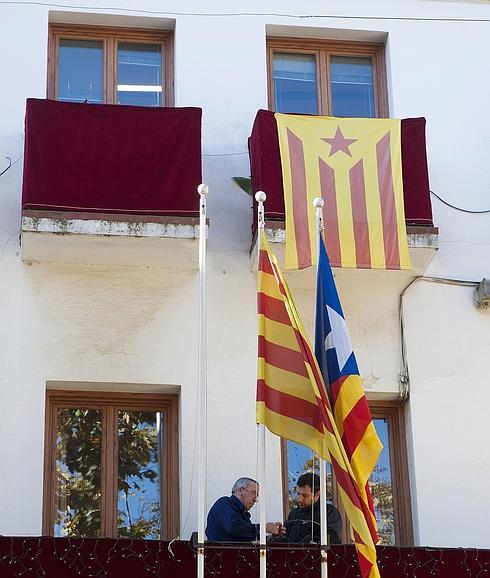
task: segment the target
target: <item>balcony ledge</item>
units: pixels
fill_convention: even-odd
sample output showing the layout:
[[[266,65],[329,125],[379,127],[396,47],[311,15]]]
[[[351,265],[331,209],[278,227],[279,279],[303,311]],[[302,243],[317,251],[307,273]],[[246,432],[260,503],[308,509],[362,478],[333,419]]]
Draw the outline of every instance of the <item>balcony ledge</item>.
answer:
[[[22,216],[22,260],[26,262],[55,262],[98,265],[175,268],[187,270],[197,270],[198,264],[197,243],[192,242],[199,238],[199,221],[198,217],[165,216],[30,210],[24,210]]]
[[[407,225],[407,238],[410,256],[412,263],[412,269],[408,271],[396,271],[395,274],[414,276],[419,276],[424,274],[427,270],[438,249],[438,228],[431,226],[411,226]],[[265,229],[268,240],[272,243],[277,245],[275,251],[281,265],[284,263],[285,229],[285,222],[281,220],[266,220],[265,225]],[[253,240],[250,252],[252,264],[252,269],[256,270],[256,235]],[[377,270],[378,274],[381,270],[361,269],[354,270],[360,273],[371,274]]]

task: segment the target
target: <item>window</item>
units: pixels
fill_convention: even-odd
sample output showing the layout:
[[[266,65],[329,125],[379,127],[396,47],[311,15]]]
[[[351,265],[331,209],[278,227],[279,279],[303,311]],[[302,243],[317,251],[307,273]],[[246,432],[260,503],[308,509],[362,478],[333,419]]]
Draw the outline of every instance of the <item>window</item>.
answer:
[[[405,435],[403,409],[398,402],[385,401],[369,402],[375,427],[384,447],[377,465],[371,477],[370,484],[378,525],[378,531],[382,545],[413,545],[413,537]],[[305,470],[318,471],[318,460],[314,458],[310,449],[290,441],[283,440],[282,449],[284,501],[285,514],[291,506],[294,496],[295,481]],[[327,463],[327,497],[342,511],[335,484],[333,483],[330,465]],[[343,540],[349,540],[349,533],[344,526],[343,531]],[[342,515],[345,527],[345,515]]]
[[[48,81],[48,98],[70,102],[105,103],[150,106],[172,105],[171,65],[172,61],[172,38],[170,32],[124,28],[104,28],[84,26],[72,27],[53,24],[50,28],[49,45]]]
[[[406,442],[404,409],[398,401],[369,401],[371,412],[376,429],[384,447],[376,467],[371,476],[370,485],[378,523],[378,531],[383,544],[395,544],[401,546],[408,546],[413,545],[413,532]]]
[[[51,390],[47,394],[43,531],[46,535],[74,537],[127,537],[157,539],[171,539],[179,534],[178,510],[179,506],[178,478],[177,395],[155,395],[61,391]]]
[[[270,108],[278,112],[357,117],[388,117],[384,48],[383,44],[330,41],[315,41],[307,39],[268,38],[269,98]]]

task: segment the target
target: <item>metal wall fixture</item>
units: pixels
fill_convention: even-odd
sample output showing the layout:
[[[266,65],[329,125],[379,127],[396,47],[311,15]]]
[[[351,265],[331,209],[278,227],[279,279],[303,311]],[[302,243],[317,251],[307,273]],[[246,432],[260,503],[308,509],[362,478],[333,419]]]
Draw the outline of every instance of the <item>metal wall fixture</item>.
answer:
[[[476,305],[477,308],[487,310],[490,304],[490,280],[484,278],[476,287],[475,293]]]

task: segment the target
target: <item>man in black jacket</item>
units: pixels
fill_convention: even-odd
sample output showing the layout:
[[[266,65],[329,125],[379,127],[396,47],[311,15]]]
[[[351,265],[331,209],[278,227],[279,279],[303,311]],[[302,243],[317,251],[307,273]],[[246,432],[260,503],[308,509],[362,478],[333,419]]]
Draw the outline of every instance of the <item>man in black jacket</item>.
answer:
[[[297,501],[297,507],[292,509],[289,514],[288,518],[284,525],[286,533],[285,536],[287,542],[292,543],[301,543],[320,542],[320,479],[318,475],[311,472],[307,472],[298,478],[296,487]],[[327,503],[327,524],[328,540],[330,544],[336,544],[340,543],[341,526],[341,520],[339,512],[333,505]]]

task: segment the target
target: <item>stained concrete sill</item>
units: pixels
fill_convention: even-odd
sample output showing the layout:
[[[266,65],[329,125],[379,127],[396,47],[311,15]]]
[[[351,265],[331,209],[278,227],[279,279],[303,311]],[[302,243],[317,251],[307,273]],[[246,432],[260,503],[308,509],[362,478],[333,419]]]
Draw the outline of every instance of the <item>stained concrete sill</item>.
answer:
[[[407,239],[412,265],[412,269],[407,272],[394,272],[397,274],[414,276],[423,275],[427,270],[438,249],[438,235],[439,231],[437,227],[427,226],[413,226],[407,225]],[[274,221],[270,220],[266,220],[265,225],[265,229],[267,237],[271,243],[275,244],[274,249],[281,265],[284,261],[285,233],[285,222],[280,220]],[[252,269],[256,269],[256,236],[253,240],[250,252],[252,265]],[[362,269],[357,269],[358,274],[363,274],[372,275],[375,270]],[[381,270],[376,270],[378,274]]]
[[[199,235],[199,219],[194,217],[70,212],[24,210],[22,216],[22,260],[33,262],[55,262],[83,264],[173,268],[194,270],[198,267],[197,242]]]

